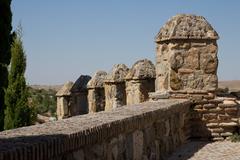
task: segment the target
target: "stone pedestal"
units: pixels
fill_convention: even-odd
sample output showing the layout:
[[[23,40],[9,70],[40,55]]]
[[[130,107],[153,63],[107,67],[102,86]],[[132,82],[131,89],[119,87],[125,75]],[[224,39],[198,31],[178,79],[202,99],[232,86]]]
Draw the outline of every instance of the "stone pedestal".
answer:
[[[106,111],[110,110],[114,108],[120,107],[126,104],[126,94],[125,81],[124,79],[127,74],[128,70],[129,70],[126,65],[122,64],[117,64],[119,65],[114,65],[114,66],[111,71],[107,76],[104,82],[105,96],[106,103],[105,105],[105,109]]]
[[[105,103],[105,98],[104,87],[103,83],[105,78],[107,74],[106,72],[102,71],[97,71],[92,78],[88,83],[87,85],[88,91],[88,97],[89,113],[97,112],[102,111],[104,111]]]
[[[156,93],[151,95],[152,98],[169,96],[175,98],[184,98],[198,95],[209,98],[213,98],[218,85],[217,71],[218,61],[217,54],[218,48],[216,40],[219,38],[216,32],[204,17],[200,16],[179,14],[173,17],[162,27],[156,37],[155,41],[157,45],[156,50],[157,55],[156,68]]]
[[[146,101],[149,99],[148,93],[150,92],[154,92],[155,88],[155,67],[152,63],[152,62],[146,59],[142,60],[140,60],[135,63],[130,70],[127,75],[125,79],[126,79],[126,87],[127,101],[127,105],[136,104]]]

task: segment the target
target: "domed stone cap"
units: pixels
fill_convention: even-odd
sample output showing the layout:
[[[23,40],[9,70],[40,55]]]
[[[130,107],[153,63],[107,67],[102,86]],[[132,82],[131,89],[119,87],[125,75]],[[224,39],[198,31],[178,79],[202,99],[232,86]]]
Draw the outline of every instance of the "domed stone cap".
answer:
[[[108,74],[105,80],[105,82],[123,82],[129,70],[129,68],[124,64],[116,64],[118,65],[114,65],[112,69]]]
[[[127,79],[144,79],[155,78],[156,74],[155,71],[155,67],[153,63],[150,60],[146,59],[142,59],[144,60],[140,60],[135,63],[129,71],[126,77],[124,78]]]
[[[73,92],[77,92],[86,91],[87,89],[87,84],[90,80],[92,78],[88,75],[81,75],[76,81],[70,91]]]
[[[70,96],[71,94],[70,90],[72,89],[73,83],[74,82],[70,82],[70,81],[66,83],[65,83],[63,87],[56,93],[56,97],[57,95],[58,97],[61,96]]]
[[[217,33],[207,21],[204,17],[200,16],[183,14],[180,14],[173,17],[161,28],[159,32],[155,38],[155,41],[158,42],[164,41],[172,39],[215,39],[215,40],[219,39],[219,37]]]
[[[87,88],[103,88],[103,84],[105,77],[106,79],[107,73],[104,71],[97,71],[92,78],[87,84]]]

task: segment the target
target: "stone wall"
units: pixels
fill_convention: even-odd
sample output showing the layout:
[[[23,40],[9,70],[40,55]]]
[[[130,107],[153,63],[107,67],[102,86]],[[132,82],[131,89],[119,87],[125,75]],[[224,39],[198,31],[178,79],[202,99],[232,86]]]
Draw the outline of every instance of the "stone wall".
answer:
[[[160,90],[164,89],[169,90],[199,90],[214,91],[217,87],[217,81],[218,83],[216,72],[217,67],[218,63],[217,56],[217,46],[216,41],[208,40],[196,40],[198,41],[190,40],[177,40],[167,43],[159,43],[157,50],[157,68],[161,67],[163,70],[158,73],[164,75],[159,77],[158,81],[162,83],[157,83]],[[165,67],[166,70],[162,68]]]
[[[26,127],[0,132],[0,160],[50,160],[77,160],[81,159],[90,160],[99,159],[106,160],[117,159],[121,160],[134,159],[163,159],[188,139],[191,133],[188,122],[189,109],[191,105],[190,101],[184,100],[161,100],[157,102],[149,102],[131,106],[124,106],[108,112],[101,112],[90,114],[72,117],[54,122],[45,123],[45,124]]]
[[[192,132],[191,136],[192,138],[218,140],[223,140],[227,138],[235,133],[239,133],[239,129],[240,105],[235,98],[218,97],[218,98],[210,100],[202,100],[194,103],[191,114],[191,128]]]

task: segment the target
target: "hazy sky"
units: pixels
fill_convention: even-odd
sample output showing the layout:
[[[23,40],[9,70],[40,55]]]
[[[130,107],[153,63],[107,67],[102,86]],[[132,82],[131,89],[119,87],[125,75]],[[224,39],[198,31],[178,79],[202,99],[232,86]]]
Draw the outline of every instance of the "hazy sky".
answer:
[[[155,63],[155,47],[154,38],[163,24],[171,17],[179,13],[202,15],[206,18],[219,34],[221,40],[218,40],[219,50],[219,63],[218,74],[220,80],[240,79],[240,0],[184,0],[148,0],[63,0],[12,0],[13,24],[13,29],[21,22],[24,32],[24,45],[27,57],[27,67],[26,76],[29,84],[61,84],[69,80],[75,81],[80,74],[87,74],[92,75],[95,71],[100,70],[109,71],[115,63],[124,63],[130,67],[136,61],[143,58],[147,58],[151,60]]]

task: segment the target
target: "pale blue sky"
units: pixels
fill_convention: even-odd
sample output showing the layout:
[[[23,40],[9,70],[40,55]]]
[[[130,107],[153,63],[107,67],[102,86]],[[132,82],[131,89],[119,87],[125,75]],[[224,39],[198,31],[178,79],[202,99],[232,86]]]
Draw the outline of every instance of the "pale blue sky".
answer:
[[[162,25],[171,17],[179,13],[203,15],[211,24],[220,35],[220,40],[218,40],[219,50],[219,63],[218,74],[220,80],[240,79],[240,55],[239,51],[240,45],[240,0],[234,0],[167,0],[163,1],[157,0],[122,0],[120,1],[114,0],[32,0],[12,0],[13,24],[14,29],[21,20],[24,32],[24,45],[27,57],[27,68],[26,75],[28,84],[61,84],[69,80],[74,81],[81,74],[87,74],[91,75],[98,70],[104,70],[109,71],[114,64],[120,63],[124,63],[130,67],[136,61],[143,58],[147,58],[151,60],[155,63],[155,50],[154,37],[157,33]]]

